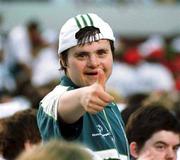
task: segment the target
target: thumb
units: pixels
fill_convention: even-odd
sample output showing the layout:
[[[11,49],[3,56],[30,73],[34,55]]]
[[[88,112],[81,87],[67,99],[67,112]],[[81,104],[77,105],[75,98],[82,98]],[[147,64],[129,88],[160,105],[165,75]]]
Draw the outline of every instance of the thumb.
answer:
[[[104,89],[105,87],[106,78],[104,73],[102,69],[98,69],[98,74],[97,83],[100,84]]]

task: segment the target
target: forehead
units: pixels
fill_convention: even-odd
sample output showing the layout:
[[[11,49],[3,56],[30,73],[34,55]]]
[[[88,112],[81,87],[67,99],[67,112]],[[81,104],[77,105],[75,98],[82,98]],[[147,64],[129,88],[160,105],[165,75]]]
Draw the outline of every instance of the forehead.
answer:
[[[151,145],[155,144],[159,142],[161,142],[165,144],[174,146],[180,144],[180,135],[177,133],[171,132],[173,131],[169,131],[161,130],[163,131],[159,131],[155,133],[151,136],[151,138],[146,141],[145,145]]]
[[[80,51],[87,52],[93,52],[97,50],[104,49],[106,49],[104,50],[110,49],[111,45],[110,47],[110,41],[108,40],[102,39],[104,40],[101,40],[95,41],[91,43],[87,43],[83,45],[78,45],[69,49],[70,52],[82,52]]]

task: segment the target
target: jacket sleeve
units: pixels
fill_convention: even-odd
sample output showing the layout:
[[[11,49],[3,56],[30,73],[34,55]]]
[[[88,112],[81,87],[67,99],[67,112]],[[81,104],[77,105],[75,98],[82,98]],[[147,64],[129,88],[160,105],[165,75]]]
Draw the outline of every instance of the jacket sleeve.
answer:
[[[52,91],[47,95],[46,95],[40,103],[39,108],[37,115],[37,122],[40,132],[41,136],[43,141],[49,140],[51,138],[60,138],[61,136],[59,125],[57,109],[58,105],[58,101],[61,95],[65,93],[67,91],[68,87],[65,87],[60,85],[56,87],[54,87],[56,88]]]

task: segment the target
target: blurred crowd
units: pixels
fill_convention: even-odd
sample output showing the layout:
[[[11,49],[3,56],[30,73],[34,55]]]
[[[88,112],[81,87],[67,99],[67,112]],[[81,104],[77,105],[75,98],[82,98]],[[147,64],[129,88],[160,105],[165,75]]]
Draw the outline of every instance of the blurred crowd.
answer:
[[[160,35],[155,34],[148,37],[136,39],[137,40],[132,40],[128,38],[120,38],[117,47],[115,57],[114,67],[112,75],[109,81],[108,87],[114,89],[120,94],[124,97],[126,97],[135,93],[148,92],[154,92],[152,91],[161,92],[179,92],[180,90],[180,40],[178,36],[171,37],[171,39],[167,39]]]
[[[39,102],[54,86],[58,84],[63,73],[59,69],[60,67],[57,53],[58,39],[58,32],[48,28],[42,28],[40,20],[31,19],[25,24],[16,26],[7,31],[0,29],[0,107],[3,112],[0,112],[0,117],[9,115],[20,108],[38,108]],[[180,35],[173,35],[170,37],[164,37],[161,35],[153,34],[146,37],[123,37],[116,35],[116,49],[114,57],[114,66],[112,75],[107,84],[107,89],[116,97],[117,101],[123,101],[130,96],[139,93],[148,93],[157,92],[160,94],[166,93],[174,95],[179,98],[180,84]]]
[[[5,111],[7,107],[4,106],[5,103],[8,106],[15,106],[16,110],[20,106],[24,106],[25,109],[30,107],[37,108],[38,104],[40,100],[52,87],[59,82],[60,74],[59,70],[59,66],[57,54],[57,43],[58,37],[56,32],[52,30],[48,29],[42,32],[41,27],[39,22],[35,20],[30,20],[26,25],[22,25],[16,26],[11,30],[7,32],[1,32],[0,37],[0,104],[2,104],[1,108]]]
[[[161,101],[161,103],[179,117],[180,99],[180,36],[176,35],[169,38],[157,34],[153,34],[146,37],[134,39],[136,38],[117,36],[116,51],[114,57],[114,63],[112,75],[108,82],[107,87],[108,91],[113,95],[121,110],[123,110],[123,118],[126,124],[131,113],[144,103],[151,103],[155,101]],[[58,32],[51,29],[42,29],[40,21],[30,20],[24,25],[16,26],[7,32],[0,29],[0,118],[4,118],[12,115],[19,110],[36,109],[38,108],[40,100],[60,82],[61,74],[57,52],[58,38]],[[0,134],[5,137],[6,132],[3,133],[1,127],[4,122],[10,125],[11,120],[5,120],[0,121]],[[34,122],[36,133],[32,136],[38,138],[31,144],[40,142],[40,138],[36,124]],[[5,148],[7,153],[7,158],[11,160],[8,156],[13,154],[8,152],[9,148]],[[23,140],[23,144],[32,137]],[[13,159],[20,151],[13,155],[12,155]],[[9,137],[6,137],[6,141],[9,142]],[[5,144],[1,142],[4,146],[8,146],[8,143]],[[22,128],[22,123],[20,126],[14,128]],[[28,110],[28,114],[32,113]],[[25,127],[24,131],[28,131]],[[1,146],[0,147],[0,151],[2,151]],[[21,147],[20,150],[25,148]],[[21,133],[22,135],[26,133]]]

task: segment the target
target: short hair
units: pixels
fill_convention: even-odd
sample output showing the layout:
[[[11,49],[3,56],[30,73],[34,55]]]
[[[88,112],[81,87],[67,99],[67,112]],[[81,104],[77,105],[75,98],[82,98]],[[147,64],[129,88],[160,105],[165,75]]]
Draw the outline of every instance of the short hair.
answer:
[[[78,42],[78,45],[82,46],[86,44],[84,43],[91,43],[97,40],[101,40],[99,39],[97,39],[96,35],[99,34],[101,34],[99,29],[95,27],[91,26],[87,26],[83,28],[78,31],[75,36]],[[66,68],[65,66],[67,66],[68,50],[70,49],[68,49],[64,51],[60,54],[60,63],[61,67],[60,69],[65,71],[66,74]],[[109,40],[112,53],[114,56],[114,50],[115,50],[114,46],[114,42],[111,40]],[[64,67],[63,62],[65,65]]]
[[[31,150],[26,151],[21,154],[17,159],[18,160],[45,160],[43,159],[52,160],[93,160],[93,155],[80,144],[73,142],[61,141],[57,139],[51,139],[51,140],[43,144],[40,144],[36,146]]]
[[[6,118],[3,122],[3,130],[1,130],[0,135],[0,143],[1,153],[4,158],[8,160],[12,160],[16,158],[25,148],[25,143],[28,142],[32,144],[35,144],[40,142],[41,140],[40,132],[39,131],[36,120],[36,110],[34,109],[29,109],[25,110],[16,112],[13,116],[7,117]]]
[[[152,104],[152,105],[141,107],[133,113],[130,117],[126,126],[126,132],[129,143],[133,142],[133,141],[137,143],[138,151],[140,151],[143,147],[146,141],[151,138],[153,134],[159,131],[164,130],[179,134],[180,132],[180,125],[177,119],[176,118],[168,109],[161,105],[157,104]]]

